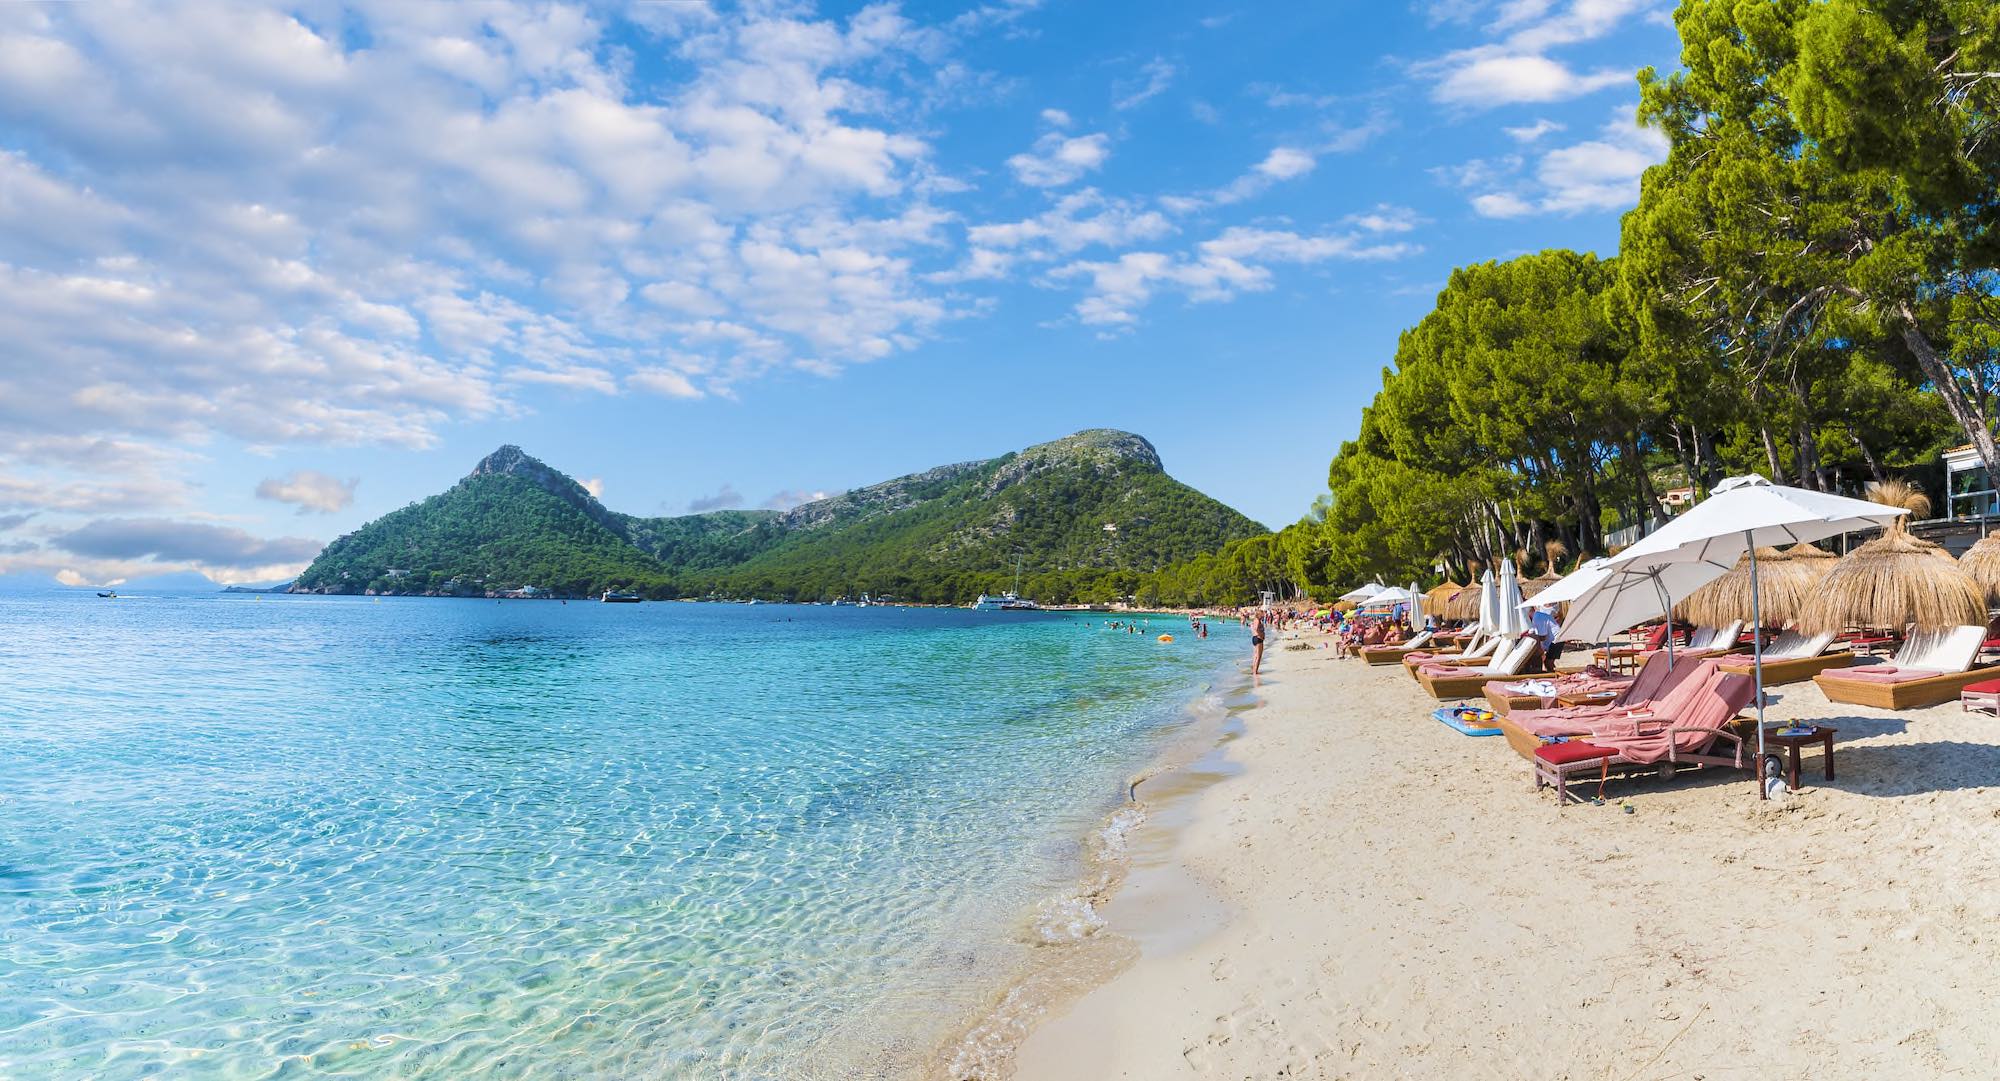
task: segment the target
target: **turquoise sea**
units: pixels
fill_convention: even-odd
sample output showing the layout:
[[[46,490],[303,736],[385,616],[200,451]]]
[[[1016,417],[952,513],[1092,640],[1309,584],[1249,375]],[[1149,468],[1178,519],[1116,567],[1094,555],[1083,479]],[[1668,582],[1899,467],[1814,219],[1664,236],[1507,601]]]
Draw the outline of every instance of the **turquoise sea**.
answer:
[[[1018,615],[906,609],[165,594],[108,600],[69,591],[0,597],[0,1078],[890,1077],[920,1065],[1053,943],[1091,931],[1091,912],[1069,898],[1087,877],[1089,840],[1123,801],[1125,784],[1225,686],[1246,643],[1233,625],[1200,642],[1180,620],[1155,616],[1145,636],[1107,631],[1103,615]]]

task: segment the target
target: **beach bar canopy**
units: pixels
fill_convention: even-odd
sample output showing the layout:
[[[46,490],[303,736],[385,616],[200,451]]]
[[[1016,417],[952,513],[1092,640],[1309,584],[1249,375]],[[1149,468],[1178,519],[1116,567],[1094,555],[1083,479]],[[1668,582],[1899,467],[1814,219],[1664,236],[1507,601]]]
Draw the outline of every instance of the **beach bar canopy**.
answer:
[[[1748,553],[1747,571],[1752,585],[1753,668],[1756,676],[1759,762],[1764,754],[1764,699],[1762,679],[1762,635],[1757,586],[1757,547],[1815,541],[1843,533],[1889,526],[1909,511],[1861,500],[1771,483],[1764,477],[1754,475],[1728,478],[1716,486],[1709,497],[1606,562],[1616,571],[1654,574],[1658,583],[1671,573],[1698,587],[1730,571]],[[1671,610],[1670,595],[1661,615]]]

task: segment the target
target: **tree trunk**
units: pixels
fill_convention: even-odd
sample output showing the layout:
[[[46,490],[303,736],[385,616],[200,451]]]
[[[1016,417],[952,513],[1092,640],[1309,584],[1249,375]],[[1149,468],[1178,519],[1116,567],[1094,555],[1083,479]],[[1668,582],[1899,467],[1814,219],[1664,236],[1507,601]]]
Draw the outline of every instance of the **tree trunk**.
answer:
[[[1983,410],[1966,395],[1949,363],[1937,352],[1923,332],[1915,313],[1908,301],[1899,301],[1894,309],[1902,324],[1902,339],[1914,355],[1923,373],[1931,380],[1952,416],[1967,436],[1988,472],[1989,477],[2000,478],[2000,451]]]
[[[1776,484],[1783,484],[1786,480],[1775,443],[1767,425],[1760,419],[1757,425],[1763,446],[1766,453],[1772,482]]]
[[[1639,447],[1639,440],[1635,437],[1629,444],[1628,452],[1631,457],[1635,478],[1635,492],[1639,508],[1639,520],[1643,522],[1649,519],[1658,504],[1657,496],[1651,484],[1650,475]]]
[[[1873,480],[1878,483],[1885,481],[1887,477],[1880,463],[1868,445],[1854,431],[1851,426],[1846,429],[1847,436],[1859,450],[1870,470]]]
[[[1701,429],[1691,424],[1690,428],[1693,438],[1695,472],[1690,478],[1690,484],[1695,490],[1693,494],[1698,498],[1704,495],[1711,486],[1709,476],[1712,466],[1706,453],[1709,443]]]

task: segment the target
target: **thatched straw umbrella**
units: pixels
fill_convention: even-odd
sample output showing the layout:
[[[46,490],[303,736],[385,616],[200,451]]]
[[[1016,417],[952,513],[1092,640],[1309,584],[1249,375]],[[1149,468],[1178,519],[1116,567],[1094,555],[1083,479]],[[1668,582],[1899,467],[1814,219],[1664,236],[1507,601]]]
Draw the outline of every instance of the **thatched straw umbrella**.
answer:
[[[1911,623],[1922,629],[1984,624],[1987,618],[1984,590],[1939,546],[1894,528],[1856,548],[1819,581],[1794,623],[1806,633],[1841,632],[1849,627],[1899,628]]]
[[[1562,575],[1556,573],[1552,566],[1535,578],[1525,579],[1519,582],[1519,587],[1524,600],[1531,599],[1562,579]]]
[[[1675,607],[1676,616],[1698,625],[1719,626],[1736,621],[1750,619],[1752,611],[1752,581],[1747,554],[1729,571],[1692,592]],[[1807,595],[1794,576],[1784,570],[1784,555],[1772,546],[1757,549],[1759,598],[1758,614],[1768,625],[1781,626],[1795,618]]]
[[[1810,542],[1801,542],[1781,552],[1774,560],[1785,566],[1788,572],[1798,577],[1809,587],[1814,586],[1837,565],[1840,555],[1821,548]]]
[[[1985,602],[1989,605],[2000,603],[2000,534],[1992,534],[1978,541],[1959,558],[1959,565],[1984,591]]]
[[[1426,613],[1438,615],[1442,618],[1450,618],[1444,614],[1451,598],[1465,587],[1453,582],[1447,581],[1426,592],[1424,606]]]
[[[1445,603],[1443,609],[1444,619],[1463,622],[1478,619],[1481,596],[1481,588],[1477,585],[1472,585],[1457,590]]]

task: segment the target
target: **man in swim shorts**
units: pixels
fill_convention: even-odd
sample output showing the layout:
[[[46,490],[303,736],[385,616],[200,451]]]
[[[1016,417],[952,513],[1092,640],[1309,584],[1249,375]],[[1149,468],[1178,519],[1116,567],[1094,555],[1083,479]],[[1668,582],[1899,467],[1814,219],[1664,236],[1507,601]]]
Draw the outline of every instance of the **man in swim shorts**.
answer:
[[[1254,609],[1249,614],[1245,621],[1250,630],[1253,649],[1252,676],[1259,675],[1267,630],[1267,623],[1262,609]]]

